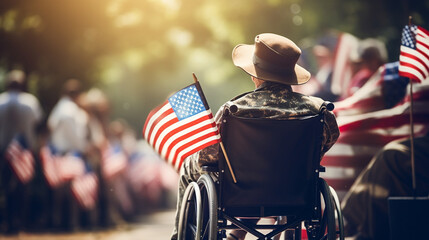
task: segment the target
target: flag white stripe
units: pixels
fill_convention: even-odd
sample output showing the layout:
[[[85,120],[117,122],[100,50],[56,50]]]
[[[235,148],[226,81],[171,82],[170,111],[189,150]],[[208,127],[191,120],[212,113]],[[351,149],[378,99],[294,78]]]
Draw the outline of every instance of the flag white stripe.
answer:
[[[319,173],[322,178],[337,179],[353,179],[357,177],[358,175],[358,173],[356,169],[351,167],[342,167],[330,166],[326,166],[326,172]]]
[[[161,154],[161,156],[165,157],[166,153],[166,151],[170,148],[170,144],[178,138],[189,133],[190,132],[199,128],[205,125],[210,125],[214,123],[213,117],[209,119],[205,120],[202,122],[183,130],[176,133],[168,138],[163,147]],[[199,116],[196,115],[195,119],[192,117],[193,118],[186,122],[182,123],[183,120],[172,125],[164,130],[162,134],[157,141],[157,144],[155,148],[158,152],[159,150],[159,146],[166,134],[182,125],[186,124],[205,115],[207,114],[211,114],[211,112],[207,111],[203,114],[198,114]]]
[[[401,54],[400,56],[400,60],[401,62],[405,62],[411,64],[422,71],[425,75],[426,76],[422,76],[419,72],[420,77],[421,76],[423,77],[419,79],[424,79],[427,75],[428,77],[428,72],[425,65],[418,61],[414,59],[407,56]],[[401,46],[401,51],[415,56],[417,58],[424,62],[429,62],[429,59],[427,58],[423,55],[415,50],[411,49],[407,47]],[[401,71],[405,66],[400,65],[399,68],[400,72]]]
[[[371,155],[376,153],[380,148],[379,146],[375,146],[359,145],[353,145],[342,143],[337,143],[332,146],[332,148],[324,155],[329,156],[352,156],[367,155]]]
[[[25,182],[30,178],[32,174],[31,167],[31,161],[29,158],[28,153],[24,152],[27,150],[23,150],[22,154],[21,155],[21,160],[19,165],[17,166],[20,167],[18,170],[21,171],[21,179]]]
[[[34,173],[34,160],[31,154],[28,150],[22,148],[20,144],[20,143],[15,140],[13,140],[13,141],[9,146],[7,150],[7,154],[9,155],[9,161],[17,176],[22,183],[25,183],[29,181],[32,177]]]
[[[157,134],[158,130],[163,126],[169,121],[175,118],[176,118],[176,114],[174,112],[166,116],[160,121],[155,125],[152,131],[151,136],[149,140],[149,142],[152,146],[155,145],[154,142],[155,139],[154,139]]]
[[[184,145],[196,139],[209,133],[213,133],[216,132],[216,129],[210,128],[196,134],[189,138],[187,138],[181,141],[174,145],[174,147],[170,150],[172,151],[167,152],[169,155],[168,162],[171,163],[172,163],[174,159],[173,158],[175,155],[177,150]],[[180,159],[181,158],[177,157],[177,159],[176,161]],[[182,150],[181,153],[182,153],[186,150]],[[181,156],[179,152],[178,156],[179,156]],[[164,156],[163,156],[164,158],[166,157]]]
[[[147,140],[147,137],[152,126],[154,121],[161,115],[166,111],[169,109],[171,109],[171,105],[168,103],[159,109],[151,118],[150,118],[145,130],[144,136]]]
[[[417,36],[421,35],[421,38],[425,39],[428,43],[429,41],[429,36],[423,31],[418,28],[417,32]]]
[[[421,62],[416,60],[416,58],[421,60],[422,62],[427,63],[428,63],[429,59],[425,56],[419,52],[413,49],[403,46],[401,46],[401,52],[407,53],[414,56],[414,58],[409,57],[401,54],[400,57],[400,61],[409,62],[409,63],[414,65],[423,71],[427,74],[427,70],[425,66],[428,66],[421,63]]]
[[[9,153],[12,159],[17,159],[19,155],[19,150],[17,146],[15,145],[17,144],[14,144],[10,145],[10,146],[8,150],[8,154]]]
[[[204,140],[197,143],[187,148],[180,152],[180,153],[177,158],[177,160],[175,164],[175,169],[178,170],[178,168],[179,168],[182,156],[187,154],[193,150],[211,141],[212,141],[216,140],[220,138],[219,134],[216,135],[205,139]]]
[[[420,79],[424,79],[427,77],[425,77],[418,71],[414,68],[406,66],[401,66],[399,69],[400,72],[409,73],[413,75],[419,79],[422,80]]]
[[[429,42],[423,41],[417,42],[418,46],[417,44],[417,49],[421,51],[427,55],[429,55],[429,50],[428,45],[429,47]],[[425,62],[427,63],[427,59],[428,59],[424,54],[418,53],[424,57],[423,61],[425,58],[426,60]]]
[[[167,133],[183,125],[185,125],[195,120],[207,115],[211,115],[212,114],[210,110],[206,110],[206,111],[201,112],[191,117],[182,120],[172,124],[172,125],[166,128],[157,139],[152,140],[153,137],[155,137],[157,132],[158,132],[159,128],[163,127],[164,125],[167,121],[163,122],[161,121],[154,126],[151,137],[151,141],[147,141],[149,142],[151,146],[156,146],[154,147],[158,152],[159,144],[161,143],[160,138],[164,138]],[[173,113],[167,116],[169,119],[172,114],[175,118],[176,117],[176,113]],[[187,133],[190,131],[186,129],[183,131]],[[177,134],[174,135],[170,137],[173,137]],[[172,141],[176,139],[174,137],[174,139]],[[176,138],[178,137],[177,135]]]
[[[338,126],[342,126],[349,123],[356,122],[367,119],[380,119],[404,114],[409,112],[410,102],[407,101],[399,105],[394,108],[389,109],[385,109],[374,112],[363,113],[356,116],[343,116],[337,117]],[[429,114],[429,108],[426,106],[429,106],[429,101],[417,101],[413,103],[413,113]]]
[[[424,32],[420,31],[418,31],[418,34],[416,36],[416,41],[419,42],[420,42],[424,44],[419,44],[417,48],[418,48],[427,54],[429,53],[429,48],[428,50],[429,42],[429,38]],[[427,46],[423,45],[426,44]]]

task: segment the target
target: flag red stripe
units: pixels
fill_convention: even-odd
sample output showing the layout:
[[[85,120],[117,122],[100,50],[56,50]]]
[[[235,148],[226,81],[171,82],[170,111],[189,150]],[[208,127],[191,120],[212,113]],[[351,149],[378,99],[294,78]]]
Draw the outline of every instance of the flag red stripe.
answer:
[[[339,112],[345,110],[356,109],[360,109],[375,108],[380,108],[382,103],[384,106],[384,100],[382,96],[373,96],[373,97],[360,100],[348,106],[346,106],[339,108],[334,109],[334,112]]]
[[[152,133],[153,135],[153,130],[158,123],[164,119],[162,118],[164,118],[169,115],[175,112],[174,111],[171,107],[170,109],[169,109],[163,113],[157,118],[154,120],[148,134],[148,136],[146,136],[146,139],[149,141],[151,138]]]
[[[410,135],[388,135],[387,132],[385,136],[379,133],[369,132],[356,130],[358,131],[349,131],[341,132],[341,136],[337,141],[336,143],[345,143],[353,145],[360,144],[370,145],[375,146],[382,146],[395,139],[408,136]]]
[[[177,160],[177,157],[180,153],[181,152],[187,148],[193,145],[198,143],[203,140],[211,136],[217,135],[214,133],[216,132],[210,132],[187,143],[183,145],[177,149],[173,158],[174,159],[172,163],[173,165],[174,166]],[[182,156],[189,156],[189,154],[185,154]]]
[[[217,127],[210,110],[207,105],[197,82],[177,92],[168,99],[172,99],[171,106],[168,100],[161,106],[151,111],[146,120],[143,130],[143,135],[153,149],[178,170],[176,166],[181,166],[180,162],[182,158],[189,156],[189,152],[195,151],[200,146],[219,138]],[[178,117],[173,111],[177,108],[184,117],[183,119]]]
[[[81,207],[85,209],[90,209],[95,206],[97,192],[97,188],[98,182],[97,177],[92,173],[88,173],[84,175],[74,180],[73,179],[72,187],[72,191],[73,195],[78,202]]]
[[[169,139],[176,134],[188,128],[198,124],[204,121],[208,120],[212,118],[211,114],[207,115],[205,115],[186,124],[184,124],[172,130],[164,136],[159,146],[160,146],[158,152],[162,153],[165,144],[168,140]],[[173,146],[178,143],[178,142],[183,140],[183,136],[171,142],[172,143],[168,146]],[[155,139],[154,143],[155,143],[159,140]],[[166,154],[166,159],[168,159],[168,154]],[[189,133],[185,135],[190,137]],[[168,152],[172,149],[169,147]],[[214,126],[212,125],[207,125],[212,127]],[[192,132],[196,133],[196,130]],[[168,127],[170,126],[165,126]]]
[[[358,155],[348,156],[344,155],[336,156],[331,156],[325,155],[321,161],[321,165],[328,167],[332,166],[335,167],[344,167],[361,168],[366,167],[374,155],[372,154],[365,154],[363,155]]]
[[[30,153],[26,149],[22,150],[20,158],[20,161],[16,162],[17,171],[20,176],[19,179],[20,177],[21,182],[25,183],[30,179],[33,174],[33,170],[32,172],[33,167],[30,159],[31,155],[29,156]]]
[[[417,91],[413,93],[413,100],[416,101],[428,101],[429,99],[429,89],[427,90]],[[410,102],[411,96],[409,95],[408,94],[400,104],[403,104],[405,102]]]
[[[156,146],[159,137],[165,129],[174,124],[178,122],[180,122],[179,121],[176,117],[172,119],[164,124],[160,127],[159,128],[156,135],[155,135],[153,143],[153,146]],[[167,137],[166,135],[163,139],[163,140],[167,140],[166,137]],[[168,135],[171,133],[175,132],[174,131],[170,131]],[[161,150],[158,150],[158,152],[161,152]],[[162,147],[158,148],[161,149],[161,148]]]
[[[178,155],[182,150],[204,139],[217,134],[217,130],[215,129],[213,129],[213,131],[201,136],[187,143],[176,149],[175,153],[173,157],[173,161],[172,163],[174,167],[175,163],[175,162]],[[169,148],[167,149],[167,153],[165,158],[167,159],[171,158],[169,156],[173,147],[170,147],[178,144],[178,143],[190,138],[191,137],[196,133],[202,131],[193,131],[193,132],[186,134],[175,140],[175,144],[171,144]],[[212,126],[208,125],[205,130],[212,128]]]
[[[205,121],[210,119],[213,118],[213,115],[209,114],[210,115],[205,115],[192,121],[182,125],[180,125],[176,128],[171,130],[170,132],[166,134],[160,144],[159,151],[160,152],[162,152],[162,147],[163,149],[164,145],[168,140],[170,138],[176,134],[186,129]],[[174,141],[169,145],[173,145],[178,142],[176,141]],[[155,143],[159,140],[155,139],[154,143]]]
[[[428,67],[429,62],[429,58],[428,54],[424,51],[423,51],[422,47],[418,48],[417,49],[417,50],[420,54],[424,56],[424,59],[419,58],[419,60],[425,68],[426,69],[426,73],[428,73],[429,71],[429,65]],[[422,46],[423,44],[425,48],[428,48],[425,50],[429,50],[429,48],[425,43],[421,42],[420,42]],[[427,74],[424,76],[427,77]]]
[[[149,121],[153,116],[156,112],[157,112],[168,103],[167,101],[153,109],[148,115],[146,119],[147,119],[144,125],[143,130],[142,132],[144,137],[145,137],[145,131],[146,133],[147,124],[151,121]]]
[[[425,78],[427,77],[425,72],[417,66],[411,63],[407,62],[403,60],[401,60],[400,63],[400,65],[405,67],[409,67],[416,70],[417,71]],[[410,53],[401,52],[401,56],[408,57],[420,63],[427,68],[427,67],[423,61],[419,58],[418,58],[414,55],[408,54]]]
[[[418,26],[418,30],[429,36],[429,31],[423,28]]]
[[[20,181],[20,182],[24,184],[28,182],[33,177],[34,173],[34,159],[31,154],[28,150],[21,147],[20,143],[15,140],[13,140],[9,145],[6,152],[6,157],[12,169],[16,176]]]
[[[409,72],[406,72],[399,70],[400,75],[402,76],[410,79],[415,80],[415,82],[421,83],[420,77],[417,76]]]
[[[182,165],[184,160],[186,157],[191,155],[198,151],[202,150],[203,149],[216,143],[220,142],[220,140],[218,139],[216,140],[215,140],[208,142],[207,143],[200,146],[201,147],[196,148],[185,154],[184,154],[180,160],[180,161],[179,165],[177,169],[180,169]]]
[[[367,129],[367,130],[379,128],[398,127],[409,123],[409,114],[402,114],[388,117],[376,118],[371,118],[365,119],[358,121],[353,122],[339,126],[340,132],[350,131],[355,130]],[[413,114],[414,123],[415,122],[427,123],[429,118],[429,114],[420,113]]]
[[[424,51],[422,49],[424,46],[424,48],[429,49],[429,47],[426,43],[421,41],[417,41],[417,42],[419,45],[423,45],[423,46],[422,48],[421,46],[417,47],[417,49],[416,50],[425,57],[426,63],[429,59],[429,58],[428,54]],[[427,63],[423,65],[427,68],[425,69],[428,69]]]

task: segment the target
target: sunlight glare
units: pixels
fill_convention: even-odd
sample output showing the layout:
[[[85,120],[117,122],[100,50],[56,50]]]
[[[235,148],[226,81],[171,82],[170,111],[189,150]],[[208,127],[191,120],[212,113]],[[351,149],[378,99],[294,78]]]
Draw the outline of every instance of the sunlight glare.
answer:
[[[141,11],[136,9],[137,10],[130,11],[119,16],[116,19],[115,25],[119,28],[137,25],[141,23],[143,18],[143,15]]]

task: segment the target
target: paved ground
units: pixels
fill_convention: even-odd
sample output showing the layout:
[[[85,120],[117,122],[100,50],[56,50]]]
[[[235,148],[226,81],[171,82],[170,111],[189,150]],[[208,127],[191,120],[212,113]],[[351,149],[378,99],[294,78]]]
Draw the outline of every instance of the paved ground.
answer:
[[[78,240],[76,239],[83,240],[164,240],[169,239],[174,221],[174,210],[165,210],[167,211],[162,211],[151,214],[144,217],[137,223],[119,227],[117,229],[97,232],[82,232],[70,234],[35,233],[20,233],[14,236],[4,236],[0,235],[0,240]]]
[[[168,240],[171,232],[174,221],[174,217],[175,209],[170,210],[166,210],[153,213],[143,217],[141,219],[138,223],[130,224],[118,228],[113,230],[88,232],[81,232],[70,234],[35,233],[20,233],[14,236],[4,236],[0,235],[0,240]],[[247,236],[247,240],[255,240],[256,238],[252,236]],[[351,238],[346,238],[346,240],[354,240]]]

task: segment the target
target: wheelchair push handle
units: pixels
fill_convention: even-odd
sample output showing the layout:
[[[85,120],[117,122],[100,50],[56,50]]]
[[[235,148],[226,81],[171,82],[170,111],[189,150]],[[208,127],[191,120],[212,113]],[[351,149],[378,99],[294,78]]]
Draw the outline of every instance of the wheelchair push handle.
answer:
[[[323,112],[325,110],[332,111],[335,107],[333,103],[329,101],[324,101],[320,108],[320,112]]]

